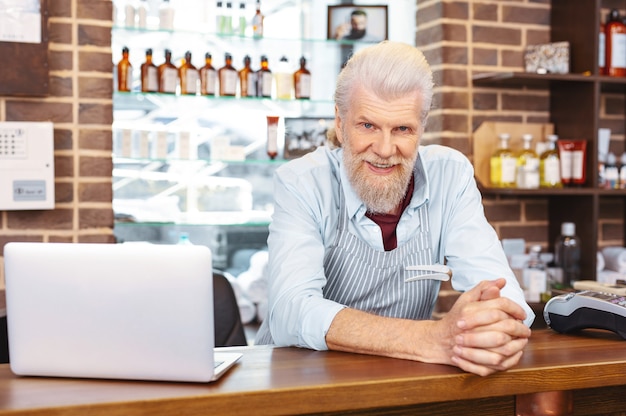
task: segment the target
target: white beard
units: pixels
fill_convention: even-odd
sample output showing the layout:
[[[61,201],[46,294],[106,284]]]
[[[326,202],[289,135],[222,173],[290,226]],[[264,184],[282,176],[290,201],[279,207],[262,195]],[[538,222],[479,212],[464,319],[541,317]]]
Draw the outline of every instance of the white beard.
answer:
[[[415,156],[412,160],[397,157],[393,157],[387,160],[382,160],[371,154],[354,155],[350,143],[350,139],[343,131],[343,159],[350,182],[359,197],[365,205],[369,213],[376,214],[384,214],[391,213],[404,199],[413,172],[413,168],[417,157],[417,149]],[[388,165],[397,164],[400,168],[390,176],[377,176],[367,170],[364,165],[364,161],[380,165]]]

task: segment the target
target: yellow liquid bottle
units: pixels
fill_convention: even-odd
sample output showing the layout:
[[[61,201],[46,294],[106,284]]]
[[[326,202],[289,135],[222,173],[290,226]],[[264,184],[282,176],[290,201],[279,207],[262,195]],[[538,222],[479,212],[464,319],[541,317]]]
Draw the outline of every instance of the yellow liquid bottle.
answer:
[[[499,147],[493,154],[490,159],[490,179],[492,187],[505,188],[511,188],[515,187],[516,158],[514,153],[509,147],[510,134],[506,133],[499,134]]]
[[[532,144],[533,136],[530,134],[524,134],[522,138],[523,140],[523,148],[520,152],[517,158],[517,187],[523,189],[536,189],[540,187],[539,159],[536,153],[532,148]]]
[[[561,188],[562,186],[560,171],[560,160],[557,148],[556,147],[556,142],[558,139],[557,135],[547,135],[548,149],[540,155],[540,188]]]

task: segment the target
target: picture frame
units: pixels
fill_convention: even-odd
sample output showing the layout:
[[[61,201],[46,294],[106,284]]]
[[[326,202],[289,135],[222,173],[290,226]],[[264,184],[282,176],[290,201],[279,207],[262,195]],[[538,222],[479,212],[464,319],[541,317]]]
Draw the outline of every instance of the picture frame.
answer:
[[[327,132],[334,124],[334,118],[325,118],[303,117],[301,118],[285,118],[285,138],[283,155],[285,159],[295,159],[315,150],[326,143],[326,136]]]
[[[344,4],[340,5],[328,5],[327,34],[327,39],[331,40],[376,43],[388,39],[388,9],[387,5],[369,5]]]

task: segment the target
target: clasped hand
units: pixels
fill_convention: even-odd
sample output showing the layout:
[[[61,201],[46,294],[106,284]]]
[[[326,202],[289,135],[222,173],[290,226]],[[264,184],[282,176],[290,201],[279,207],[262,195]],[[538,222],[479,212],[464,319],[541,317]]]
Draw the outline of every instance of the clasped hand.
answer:
[[[523,322],[526,317],[526,313],[518,304],[507,298],[500,296],[500,291],[506,283],[505,279],[499,279],[492,281],[484,281],[469,291],[460,296],[456,303],[440,322],[444,330],[448,332],[444,337],[445,341],[449,346],[448,354],[451,363],[466,371],[483,376],[508,369],[517,364],[521,358],[524,348],[527,344],[531,331]]]

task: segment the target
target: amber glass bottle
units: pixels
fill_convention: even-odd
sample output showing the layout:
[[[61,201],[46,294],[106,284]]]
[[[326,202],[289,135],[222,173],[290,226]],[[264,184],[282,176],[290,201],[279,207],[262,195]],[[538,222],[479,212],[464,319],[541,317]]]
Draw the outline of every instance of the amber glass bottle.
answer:
[[[613,8],[610,13],[607,21],[605,25],[605,39],[606,43],[605,52],[605,67],[604,71],[606,75],[619,77],[626,76],[626,50],[623,45],[626,45],[626,26],[623,22],[618,10]]]
[[[207,95],[214,96],[216,92],[217,71],[212,65],[212,55],[208,51],[205,55],[205,64],[200,70],[200,75],[201,95]]]
[[[233,67],[232,62],[232,55],[229,53],[225,53],[225,65],[218,70],[219,88],[220,96],[236,96],[237,82],[238,78],[238,74],[237,70]]]
[[[140,66],[141,72],[141,88],[142,92],[156,92],[158,89],[158,73],[156,65],[153,63],[152,58],[153,53],[152,49],[146,49],[146,59],[144,63]]]
[[[118,87],[118,91],[127,92],[131,91],[132,83],[132,66],[129,60],[129,47],[123,47],[122,52],[122,59],[118,62],[117,67]]]
[[[171,61],[171,52],[168,48],[165,51],[165,62],[158,66],[158,78],[159,92],[164,93],[176,93],[176,87],[178,83],[178,70],[175,65]]]
[[[180,66],[178,70],[179,72],[178,76],[179,76],[181,90],[181,94],[192,95],[196,95],[197,91],[197,85],[199,78],[199,74],[197,68],[191,63],[192,55],[188,50],[185,54],[184,62]]]
[[[240,94],[241,97],[251,97],[255,96],[255,72],[251,68],[251,58],[247,54],[244,58],[244,67],[239,72]]]
[[[273,78],[271,70],[269,68],[268,58],[265,56],[261,56],[261,68],[257,71],[256,76],[257,89],[256,90],[258,97],[271,97],[272,90],[272,86]]]
[[[294,74],[294,94],[296,99],[310,99],[311,95],[311,75],[310,71],[306,67],[306,61],[305,57],[300,57],[300,67]]]

